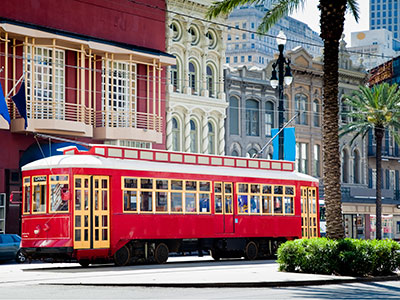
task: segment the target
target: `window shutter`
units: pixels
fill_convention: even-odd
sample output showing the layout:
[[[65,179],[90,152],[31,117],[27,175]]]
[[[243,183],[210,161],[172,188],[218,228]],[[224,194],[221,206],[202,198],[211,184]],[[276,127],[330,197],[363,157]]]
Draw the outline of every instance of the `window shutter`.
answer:
[[[372,170],[370,167],[368,170],[368,187],[371,188],[372,188]]]
[[[390,180],[389,169],[387,169],[385,170],[386,184],[386,189],[389,189],[390,187]]]

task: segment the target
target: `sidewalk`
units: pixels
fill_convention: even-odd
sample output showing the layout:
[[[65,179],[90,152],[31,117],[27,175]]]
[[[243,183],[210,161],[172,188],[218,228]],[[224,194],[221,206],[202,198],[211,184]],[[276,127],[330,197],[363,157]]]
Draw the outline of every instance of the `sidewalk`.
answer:
[[[238,260],[224,260],[217,262],[213,261],[211,257],[206,256],[202,258],[178,257],[169,258],[167,265],[138,265],[123,267],[116,267],[112,265],[97,265],[83,268],[76,264],[41,264],[12,265],[6,270],[0,269],[0,284],[20,284],[25,283],[47,285],[80,285],[103,286],[127,286],[158,287],[208,287],[212,288],[221,287],[236,287],[240,288],[249,287],[280,287],[336,284],[372,281],[389,281],[400,280],[400,276],[379,277],[371,278],[356,278],[352,277],[281,272],[278,271],[278,264],[271,260],[250,261]]]

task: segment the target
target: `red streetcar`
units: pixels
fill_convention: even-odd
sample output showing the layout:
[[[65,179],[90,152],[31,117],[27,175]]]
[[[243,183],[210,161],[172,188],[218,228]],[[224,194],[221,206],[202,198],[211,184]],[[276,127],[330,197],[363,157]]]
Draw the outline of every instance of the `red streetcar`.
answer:
[[[59,261],[77,260],[83,266],[93,263],[114,261],[118,266],[144,261],[166,262],[170,252],[197,251],[210,251],[214,259],[225,257],[244,257],[252,259],[273,254],[280,243],[286,240],[319,236],[318,195],[318,180],[307,175],[295,172],[293,162],[208,155],[96,145],[88,151],[78,151],[75,147],[64,150],[64,155],[48,157],[28,164],[22,168],[23,184],[22,249],[29,258],[52,258]]]

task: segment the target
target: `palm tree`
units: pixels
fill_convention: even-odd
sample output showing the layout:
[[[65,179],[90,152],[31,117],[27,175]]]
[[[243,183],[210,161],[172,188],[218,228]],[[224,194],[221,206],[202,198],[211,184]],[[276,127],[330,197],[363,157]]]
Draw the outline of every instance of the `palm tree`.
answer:
[[[338,125],[339,118],[338,91],[338,63],[339,43],[343,32],[346,9],[348,8],[358,22],[358,15],[359,17],[357,0],[320,0],[318,7],[321,12],[320,21],[321,37],[324,42],[323,107],[323,178],[325,195],[327,230],[327,237],[338,239],[344,237],[344,231],[342,219],[340,181],[340,167]],[[266,32],[270,28],[281,18],[304,6],[305,0],[272,0],[272,7],[265,15],[258,29],[260,33]],[[265,0],[225,0],[214,2],[207,13],[206,17],[211,18],[215,17],[221,14],[228,14],[237,6],[249,3],[263,3]]]
[[[350,122],[340,129],[340,136],[348,134],[354,134],[351,143],[360,135],[364,138],[369,131],[373,131],[376,143],[376,239],[382,238],[381,200],[382,178],[382,141],[386,128],[395,139],[396,143],[400,144],[400,138],[398,131],[400,128],[400,91],[397,84],[390,85],[385,83],[370,88],[363,86],[352,96],[344,96],[344,100],[350,111],[343,113],[349,117]]]

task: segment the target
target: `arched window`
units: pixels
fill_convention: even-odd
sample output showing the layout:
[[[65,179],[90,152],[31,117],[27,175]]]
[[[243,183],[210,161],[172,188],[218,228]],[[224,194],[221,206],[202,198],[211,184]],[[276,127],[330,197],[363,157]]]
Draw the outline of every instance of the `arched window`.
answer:
[[[229,130],[230,134],[239,135],[239,102],[238,98],[234,97],[230,97],[229,104]]]
[[[320,107],[319,102],[318,100],[314,100],[313,103],[313,125],[316,127],[320,127]]]
[[[361,183],[360,168],[360,155],[358,150],[354,150],[354,162],[353,167],[354,183]]]
[[[190,151],[193,153],[197,153],[198,151],[198,138],[196,124],[192,119],[190,122]]]
[[[178,87],[179,80],[178,63],[175,65],[170,66],[170,68],[171,84],[173,87],[173,91],[175,92],[179,90],[179,85]]]
[[[307,117],[307,97],[303,94],[296,94],[295,98],[296,112],[300,113],[298,114],[300,115],[296,118],[296,122],[297,124],[306,125],[308,124]]]
[[[188,73],[189,79],[189,86],[191,89],[192,94],[197,94],[197,77],[195,64],[193,62],[189,62],[189,75]]]
[[[267,100],[265,107],[265,135],[268,137],[272,136],[271,135],[271,130],[274,126],[274,105],[272,102],[268,101]]]
[[[248,152],[249,157],[251,158],[256,154],[259,152],[255,149],[253,148],[251,148]]]
[[[208,138],[209,142],[208,149],[209,154],[215,154],[215,132],[214,127],[211,122],[208,122]]]
[[[349,158],[348,151],[345,149],[343,149],[342,154],[342,179],[343,183],[348,183],[349,181]]]
[[[172,145],[173,151],[180,151],[180,135],[179,124],[176,118],[172,118]]]
[[[215,97],[215,89],[214,80],[213,69],[208,65],[206,69],[206,74],[207,88],[209,93],[209,97]]]
[[[238,151],[237,150],[233,150],[231,154],[231,156],[235,156],[238,157],[239,155]]]
[[[246,103],[246,134],[249,136],[259,136],[259,103],[255,100],[247,100]]]

